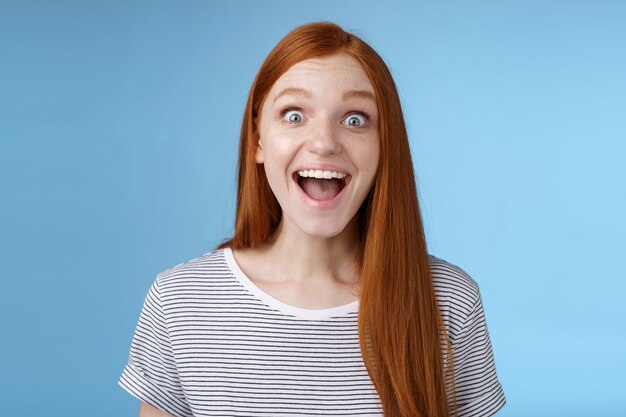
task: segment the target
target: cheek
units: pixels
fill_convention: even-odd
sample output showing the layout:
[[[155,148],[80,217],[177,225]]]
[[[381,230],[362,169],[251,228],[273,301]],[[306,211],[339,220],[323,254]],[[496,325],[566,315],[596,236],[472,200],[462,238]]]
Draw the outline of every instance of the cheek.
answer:
[[[375,142],[373,141],[367,145],[369,146],[362,146],[358,148],[358,155],[355,155],[359,162],[358,163],[362,170],[371,176],[374,177],[378,167],[380,156],[380,151],[379,146],[377,141]]]
[[[293,152],[283,141],[273,140],[277,138],[272,138],[272,140],[262,142],[262,155],[265,173],[269,181],[276,185],[280,182],[282,183],[283,179],[288,177],[288,168],[292,161]]]
[[[289,158],[294,154],[297,147],[296,144],[296,138],[282,132],[276,132],[275,131],[264,136],[260,142],[262,149],[263,158],[266,162],[270,161],[281,164],[289,163]]]

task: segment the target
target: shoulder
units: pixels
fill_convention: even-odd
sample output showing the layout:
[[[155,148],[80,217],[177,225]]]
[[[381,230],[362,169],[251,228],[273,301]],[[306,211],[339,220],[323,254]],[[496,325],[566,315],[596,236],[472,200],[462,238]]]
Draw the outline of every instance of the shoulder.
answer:
[[[207,284],[215,280],[216,278],[229,276],[229,270],[224,258],[224,253],[222,249],[217,249],[209,252],[166,269],[158,273],[154,285],[161,294],[170,294],[178,292],[182,290]]]
[[[480,303],[480,293],[479,286],[475,280],[466,272],[458,266],[437,257],[430,255],[429,260],[433,282],[435,292],[444,323],[448,329],[454,331],[451,327],[455,328],[463,324]]]

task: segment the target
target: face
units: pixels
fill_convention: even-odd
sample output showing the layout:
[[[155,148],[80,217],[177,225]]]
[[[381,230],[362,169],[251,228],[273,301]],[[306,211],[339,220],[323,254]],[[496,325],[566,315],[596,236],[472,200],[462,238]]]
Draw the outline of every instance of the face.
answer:
[[[331,237],[340,234],[353,219],[372,186],[376,174],[379,158],[378,114],[374,89],[363,68],[356,59],[346,54],[338,54],[326,57],[304,60],[293,66],[276,81],[264,101],[258,126],[259,141],[255,156],[257,163],[263,164],[269,184],[282,209],[283,215],[283,227],[294,227],[310,236]]]

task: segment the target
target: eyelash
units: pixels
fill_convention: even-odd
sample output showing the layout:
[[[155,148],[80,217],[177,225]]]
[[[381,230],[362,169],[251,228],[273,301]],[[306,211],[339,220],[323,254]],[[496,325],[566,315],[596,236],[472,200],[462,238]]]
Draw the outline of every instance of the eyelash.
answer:
[[[370,117],[367,113],[360,111],[349,111],[345,116],[343,120],[352,115],[359,115],[365,118],[366,122],[370,121]],[[303,112],[301,108],[295,107],[287,107],[280,112],[281,120],[285,117],[288,112],[292,111],[296,111]]]
[[[283,109],[280,113],[281,118],[284,118],[288,112],[293,111],[297,111],[302,112],[302,110],[301,108],[293,107],[290,107]]]
[[[352,111],[354,112],[349,112],[344,118],[344,120],[348,118],[349,116],[354,115],[358,115],[362,116],[365,120],[365,123],[368,123],[370,120],[370,116],[367,114],[361,111]],[[361,127],[363,126],[358,126]]]

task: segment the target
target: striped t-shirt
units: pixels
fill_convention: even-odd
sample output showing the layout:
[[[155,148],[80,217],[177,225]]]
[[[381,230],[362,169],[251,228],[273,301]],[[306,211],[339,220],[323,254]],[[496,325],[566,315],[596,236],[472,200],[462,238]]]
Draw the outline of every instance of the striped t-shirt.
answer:
[[[358,337],[358,301],[334,308],[311,310],[288,305],[267,294],[247,278],[234,259],[232,250],[227,248],[213,251],[160,273],[148,291],[130,349],[129,359],[119,380],[120,385],[138,399],[175,416],[267,416],[383,416],[380,400],[363,362]],[[504,395],[496,375],[491,346],[477,284],[461,269],[431,255],[430,259],[435,288],[444,323],[453,348],[457,403],[460,417],[490,416],[504,405]]]

